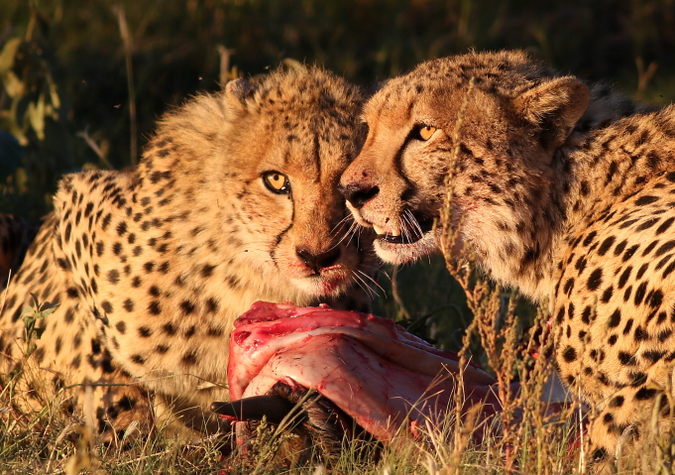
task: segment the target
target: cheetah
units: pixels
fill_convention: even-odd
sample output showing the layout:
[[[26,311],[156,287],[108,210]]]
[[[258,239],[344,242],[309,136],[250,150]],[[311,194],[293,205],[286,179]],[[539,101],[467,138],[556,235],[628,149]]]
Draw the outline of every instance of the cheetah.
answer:
[[[0,373],[17,377],[16,387],[28,411],[42,408],[55,393],[66,395],[63,408],[80,416],[85,403],[95,415],[94,423],[102,438],[119,437],[130,424],[150,429],[164,416],[178,418],[185,428],[218,428],[219,421],[207,411],[212,401],[228,400],[227,382],[228,337],[235,319],[258,300],[308,305],[339,299],[344,305],[365,300],[354,284],[370,275],[376,260],[361,250],[368,240],[339,240],[348,214],[337,185],[341,173],[356,155],[364,134],[357,118],[362,101],[361,89],[315,66],[290,70],[279,69],[263,77],[230,81],[219,93],[198,95],[162,118],[138,165],[123,171],[88,171],[64,176],[54,197],[54,211],[46,217],[20,269],[7,288],[0,318]],[[23,315],[34,301],[50,304],[51,312],[37,321],[41,336],[27,342]]]
[[[536,302],[547,303],[552,316],[556,358],[562,380],[576,387],[597,413],[589,428],[592,458],[604,467],[614,454],[619,437],[628,430],[638,435],[654,404],[666,392],[675,364],[675,160],[675,106],[652,110],[632,103],[604,86],[590,86],[573,76],[561,76],[520,51],[472,53],[424,62],[408,74],[392,79],[367,101],[362,115],[370,128],[361,152],[341,177],[341,188],[358,223],[376,230],[375,252],[385,261],[403,263],[436,251],[440,247],[441,227],[433,225],[440,220],[447,193],[451,196],[450,226],[460,238],[450,244],[454,252],[472,251],[483,268],[497,281],[516,288]],[[668,417],[661,418],[663,428],[668,426]]]

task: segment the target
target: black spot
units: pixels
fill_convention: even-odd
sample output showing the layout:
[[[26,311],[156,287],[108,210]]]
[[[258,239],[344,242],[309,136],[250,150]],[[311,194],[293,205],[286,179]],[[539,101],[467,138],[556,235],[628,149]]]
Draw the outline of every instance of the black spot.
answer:
[[[627,249],[622,258],[622,261],[625,262],[633,256],[636,251],[639,247],[639,245],[634,245]]]
[[[590,306],[586,306],[583,311],[582,313],[582,317],[581,318],[583,323],[588,324],[589,324],[591,319],[592,309]]]
[[[180,306],[183,311],[184,314],[187,315],[193,313],[195,306],[193,303],[187,300],[185,300],[181,302]]]
[[[607,457],[607,451],[605,448],[599,447],[601,448],[596,448],[593,452],[591,456],[593,462],[600,462],[606,459]]]
[[[113,312],[113,308],[111,303],[107,301],[103,301],[101,304],[101,306],[106,313],[111,313]]]
[[[192,351],[185,353],[182,358],[182,362],[186,365],[189,366],[195,365],[197,363],[197,359],[196,354]]]
[[[162,325],[162,331],[168,335],[172,336],[176,334],[177,331],[174,325],[170,323],[169,323]]]
[[[642,255],[643,257],[650,253],[653,249],[658,243],[659,242],[658,240],[654,240],[644,249]]]
[[[613,286],[610,285],[610,286],[605,289],[602,294],[601,299],[602,302],[607,303],[611,299],[613,292]]]
[[[636,326],[634,333],[634,337],[636,341],[644,341],[648,339],[649,337],[648,333],[640,326]]]
[[[119,271],[118,271],[114,269],[108,272],[107,277],[108,277],[108,281],[112,284],[117,284],[119,281]]]
[[[142,356],[138,354],[135,354],[131,356],[132,363],[133,362],[137,364],[142,365],[143,365],[145,361],[145,360]]]
[[[598,249],[598,255],[603,256],[615,242],[615,238],[614,236],[610,236],[604,240]]]
[[[638,270],[636,276],[636,280],[639,279],[641,279],[644,274],[648,268],[650,263],[646,262],[645,263],[641,265],[641,266]]]
[[[666,352],[664,351],[651,350],[647,350],[642,353],[642,357],[648,360],[652,363],[655,363],[665,356]]]
[[[586,246],[590,245],[593,240],[597,234],[597,232],[595,231],[593,231],[587,235],[583,242],[583,245]]]
[[[637,306],[641,304],[644,298],[646,291],[647,282],[645,281],[640,284],[637,288],[635,293],[634,300],[635,305]]]
[[[596,268],[589,277],[587,284],[587,288],[592,291],[594,291],[601,285],[602,281],[602,268]]]
[[[123,308],[128,312],[132,312],[134,308],[134,304],[132,300],[128,298],[123,302]]]
[[[630,354],[626,352],[620,351],[619,350],[618,357],[619,360],[622,365],[628,365],[632,366],[636,365],[636,361],[633,355]]]
[[[211,313],[215,313],[218,309],[218,305],[214,298],[208,298],[206,301],[206,307],[207,311]]]
[[[609,406],[614,408],[623,406],[624,401],[624,397],[620,395],[618,395],[611,399]]]
[[[155,347],[155,352],[161,354],[165,354],[169,349],[170,348],[166,345],[160,344]]]
[[[201,273],[202,277],[206,278],[211,276],[215,267],[215,265],[204,264],[202,268]]]
[[[138,328],[138,333],[140,337],[146,338],[150,337],[152,334],[152,330],[149,328],[145,326],[142,326]]]
[[[638,390],[635,394],[635,400],[637,400],[642,401],[651,399],[656,395],[657,391],[656,389],[650,389],[643,387]]]
[[[651,294],[651,298],[648,299],[649,303],[649,306],[653,308],[658,308],[662,304],[663,298],[663,293],[662,291],[657,289]]]
[[[636,205],[641,206],[655,202],[659,200],[659,198],[655,196],[646,195],[648,196],[643,196],[637,199],[635,202]]]
[[[116,229],[118,236],[122,236],[126,233],[127,229],[127,225],[124,221],[120,221],[122,222],[119,222],[116,228]]]
[[[614,254],[615,256],[619,256],[624,250],[627,244],[627,240],[625,240],[621,242],[615,247]]]
[[[667,219],[656,229],[655,233],[657,234],[657,235],[662,233],[669,229],[675,219],[675,217],[671,217]]]
[[[659,247],[655,253],[655,257],[658,257],[669,251],[675,247],[675,240],[670,240],[665,243]]]
[[[116,327],[117,331],[121,334],[125,334],[126,330],[126,323],[123,321],[119,321],[116,325]]]
[[[649,228],[659,221],[660,218],[656,217],[657,218],[651,218],[646,220],[639,225],[634,229],[637,231],[643,231]]]
[[[612,328],[616,327],[620,324],[621,320],[621,313],[619,309],[617,308],[611,315],[608,320],[608,327]]]
[[[563,357],[565,361],[569,363],[574,361],[577,359],[577,355],[576,351],[573,347],[569,346],[567,346],[565,350],[563,352]]]
[[[161,313],[161,309],[160,304],[157,300],[152,300],[148,306],[148,310],[151,314],[155,315],[159,315]]]

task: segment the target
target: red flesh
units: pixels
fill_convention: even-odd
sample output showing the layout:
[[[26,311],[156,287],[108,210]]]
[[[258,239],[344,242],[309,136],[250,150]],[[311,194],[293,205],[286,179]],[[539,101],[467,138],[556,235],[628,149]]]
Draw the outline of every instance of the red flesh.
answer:
[[[228,375],[231,400],[266,394],[275,383],[280,381],[293,387],[300,386],[318,391],[351,417],[362,427],[380,440],[389,441],[402,426],[414,433],[415,427],[429,419],[432,423],[441,420],[451,407],[455,384],[453,376],[460,370],[458,356],[437,349],[387,319],[360,313],[334,310],[324,305],[320,307],[299,308],[292,305],[257,302],[237,320],[231,336]],[[486,412],[493,412],[500,407],[490,386],[495,380],[477,367],[467,366],[464,373],[466,399],[465,408],[482,401],[486,403]]]

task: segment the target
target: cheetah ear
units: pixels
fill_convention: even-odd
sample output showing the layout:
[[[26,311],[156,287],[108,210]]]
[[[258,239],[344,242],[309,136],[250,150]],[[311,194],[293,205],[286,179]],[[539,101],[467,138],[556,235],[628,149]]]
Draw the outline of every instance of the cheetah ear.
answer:
[[[248,79],[240,78],[241,79],[230,80],[225,86],[225,100],[227,104],[235,110],[242,110],[246,109],[246,101],[252,96],[256,90],[257,86],[256,82]]]
[[[558,148],[563,144],[588,107],[590,96],[588,87],[575,77],[567,76],[548,81],[527,91],[515,98],[513,104],[523,118],[537,127],[542,135],[543,142],[550,148]]]

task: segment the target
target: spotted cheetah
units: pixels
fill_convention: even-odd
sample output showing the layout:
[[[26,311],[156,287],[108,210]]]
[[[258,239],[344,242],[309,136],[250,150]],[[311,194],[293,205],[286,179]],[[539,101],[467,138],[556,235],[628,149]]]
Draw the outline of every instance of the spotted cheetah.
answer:
[[[356,154],[364,136],[357,119],[362,100],[360,89],[316,66],[300,70],[277,70],[262,78],[231,80],[220,93],[199,95],[163,117],[138,166],[124,171],[89,171],[68,175],[62,180],[54,199],[54,211],[47,216],[19,271],[9,284],[0,319],[0,374],[20,374],[16,388],[27,409],[40,409],[54,393],[67,393],[65,407],[74,412],[92,406],[99,432],[117,437],[133,420],[150,429],[162,413],[179,416],[187,426],[216,427],[206,410],[213,401],[226,399],[227,340],[234,319],[257,300],[311,304],[345,295],[361,298],[352,285],[371,271],[375,259],[360,250],[357,240],[340,240],[347,211],[337,186],[340,174]],[[55,305],[57,309],[38,321],[41,337],[28,343],[22,315],[34,300]]]
[[[638,435],[657,398],[668,387],[675,364],[675,160],[675,106],[648,112],[601,86],[589,87],[574,76],[561,76],[519,51],[491,53],[474,53],[429,61],[403,76],[390,80],[367,102],[363,115],[370,128],[362,151],[341,177],[341,186],[356,220],[376,230],[375,252],[386,262],[406,262],[439,249],[441,227],[432,224],[440,219],[447,192],[451,191],[451,226],[458,230],[459,240],[451,244],[457,252],[472,249],[480,263],[496,280],[519,289],[533,300],[550,304],[560,376],[570,385],[575,385],[598,413],[590,426],[591,452],[595,460],[609,459],[628,428]]]

